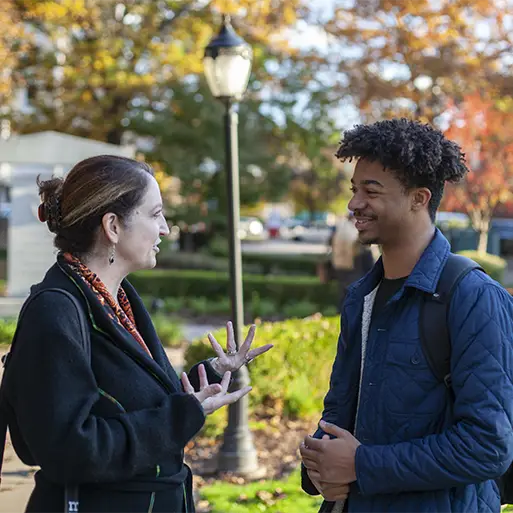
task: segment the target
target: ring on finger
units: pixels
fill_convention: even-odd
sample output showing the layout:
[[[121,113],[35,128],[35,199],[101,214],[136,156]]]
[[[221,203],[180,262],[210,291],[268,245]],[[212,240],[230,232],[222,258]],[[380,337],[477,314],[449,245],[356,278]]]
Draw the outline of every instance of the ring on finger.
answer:
[[[245,364],[247,365],[253,361],[253,358],[249,357],[248,356],[247,354],[245,357]]]
[[[227,353],[228,356],[233,356],[237,354],[237,350],[228,350]]]

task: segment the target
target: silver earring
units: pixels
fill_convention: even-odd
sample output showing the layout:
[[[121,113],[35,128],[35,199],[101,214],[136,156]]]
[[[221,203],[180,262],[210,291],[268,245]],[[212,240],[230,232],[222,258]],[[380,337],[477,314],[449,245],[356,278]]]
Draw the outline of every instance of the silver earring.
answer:
[[[114,263],[115,259],[115,244],[112,248],[109,259],[109,264],[112,265]]]

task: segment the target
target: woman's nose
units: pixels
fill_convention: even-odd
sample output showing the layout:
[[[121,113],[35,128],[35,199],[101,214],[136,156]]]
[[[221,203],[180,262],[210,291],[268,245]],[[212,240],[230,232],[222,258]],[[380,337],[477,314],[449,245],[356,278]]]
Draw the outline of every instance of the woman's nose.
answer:
[[[165,236],[169,235],[170,231],[167,222],[164,222],[162,226],[161,225],[160,234],[161,236]]]

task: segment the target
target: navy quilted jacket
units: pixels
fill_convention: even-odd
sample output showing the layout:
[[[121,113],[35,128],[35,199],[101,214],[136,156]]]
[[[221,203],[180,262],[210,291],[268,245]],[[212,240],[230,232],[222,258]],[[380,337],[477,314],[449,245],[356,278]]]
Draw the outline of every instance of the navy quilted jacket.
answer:
[[[356,452],[357,481],[353,483],[346,508],[351,512],[500,512],[500,499],[494,479],[506,472],[513,459],[513,301],[508,292],[481,271],[472,271],[460,283],[452,299],[448,319],[452,345],[451,370],[455,401],[451,400],[445,386],[434,377],[422,352],[419,329],[419,308],[422,294],[435,292],[438,280],[450,250],[448,241],[438,231],[400,291],[392,298],[372,325],[366,344],[358,412],[357,408],[362,347],[362,316],[364,299],[377,285],[383,274],[383,268],[380,260],[370,273],[350,288],[342,313],[342,328],[328,394],[325,399],[324,419],[352,432],[362,444]],[[303,488],[312,495],[316,492],[303,469]],[[323,503],[323,511],[330,511],[333,503]],[[319,430],[315,436],[324,434]]]

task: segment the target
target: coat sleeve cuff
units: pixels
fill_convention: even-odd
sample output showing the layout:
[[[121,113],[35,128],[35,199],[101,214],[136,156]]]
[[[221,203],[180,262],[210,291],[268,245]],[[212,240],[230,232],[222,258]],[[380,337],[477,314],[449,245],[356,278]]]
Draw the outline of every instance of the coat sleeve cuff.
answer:
[[[199,390],[199,375],[198,371],[199,365],[203,364],[205,368],[206,373],[209,384],[217,384],[221,383],[223,376],[216,372],[211,364],[212,358],[196,363],[190,370],[188,374],[189,381],[195,390]],[[232,377],[229,384],[233,381]]]
[[[313,484],[309,477],[305,466],[301,463],[301,486],[304,491],[308,494],[314,496],[320,495],[319,491],[317,489]]]
[[[355,470],[357,478],[356,481],[359,491],[363,495],[369,494],[366,490],[365,483],[365,468],[364,457],[365,447],[362,443],[362,445],[358,446],[356,450],[355,459]]]

